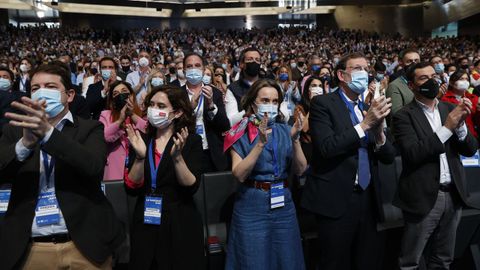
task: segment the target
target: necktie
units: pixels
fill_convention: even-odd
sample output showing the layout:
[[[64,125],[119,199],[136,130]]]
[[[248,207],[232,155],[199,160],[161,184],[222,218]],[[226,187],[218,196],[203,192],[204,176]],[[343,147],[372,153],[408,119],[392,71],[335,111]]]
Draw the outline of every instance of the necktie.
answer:
[[[365,190],[368,186],[370,182],[370,167],[368,155],[368,147],[366,138],[361,139],[361,145],[359,149],[358,150],[358,183],[363,190]],[[359,121],[355,114],[355,113],[354,109],[357,103],[355,101],[353,104],[353,111],[350,111],[350,116],[353,124],[355,125],[359,124]]]

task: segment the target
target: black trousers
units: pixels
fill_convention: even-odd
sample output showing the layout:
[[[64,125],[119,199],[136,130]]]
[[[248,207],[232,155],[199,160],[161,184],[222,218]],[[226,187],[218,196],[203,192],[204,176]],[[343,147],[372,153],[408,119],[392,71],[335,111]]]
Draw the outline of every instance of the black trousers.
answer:
[[[364,191],[355,191],[353,192],[345,214],[339,218],[334,219],[318,215],[316,217],[318,229],[319,253],[319,270],[368,270],[381,269],[384,241],[383,233],[378,233],[376,229],[376,217],[374,203],[373,191],[371,187]]]

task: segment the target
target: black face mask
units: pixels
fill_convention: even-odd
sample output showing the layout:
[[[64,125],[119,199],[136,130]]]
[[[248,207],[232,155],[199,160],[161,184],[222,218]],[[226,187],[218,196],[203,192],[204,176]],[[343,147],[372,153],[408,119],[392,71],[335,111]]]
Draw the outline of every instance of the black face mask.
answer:
[[[91,71],[92,74],[95,75],[98,73],[98,69],[96,68],[92,68]]]
[[[304,66],[304,62],[300,62],[302,61],[298,62],[298,65],[299,67],[303,67]]]
[[[249,76],[251,77],[255,77],[259,74],[260,70],[260,64],[256,62],[248,62],[250,63],[246,63],[245,73]]]
[[[326,81],[330,87],[331,86],[332,86],[331,82],[331,78],[329,75],[325,75],[321,77],[320,80],[322,83],[322,89],[325,84]]]
[[[125,72],[131,71],[130,70],[130,66],[122,66],[122,70]]]
[[[126,104],[128,99],[130,95],[129,93],[122,93],[113,98],[113,105],[114,109],[118,111],[122,110],[125,105]]]
[[[469,67],[469,65],[461,65],[461,68],[465,70],[467,70]]]
[[[438,95],[439,91],[439,86],[437,82],[436,82],[434,78],[430,79],[418,87],[418,92],[423,96],[429,99],[433,99]]]
[[[176,72],[176,71],[175,67],[171,67],[168,69],[170,75],[171,74],[175,74]]]

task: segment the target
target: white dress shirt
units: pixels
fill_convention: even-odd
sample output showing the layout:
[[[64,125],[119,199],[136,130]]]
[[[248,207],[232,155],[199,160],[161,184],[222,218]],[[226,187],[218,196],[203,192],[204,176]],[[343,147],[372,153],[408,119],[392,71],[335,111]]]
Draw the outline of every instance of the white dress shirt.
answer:
[[[426,105],[416,99],[415,99],[417,103],[422,109],[432,129],[442,143],[443,144],[453,135],[452,131],[446,127],[442,125],[441,120],[440,114],[438,109],[438,105],[439,101],[435,98],[435,105],[433,111]],[[447,158],[445,153],[439,154],[440,162],[440,184],[447,184],[451,183],[451,176],[450,172]],[[460,141],[465,140],[468,132],[464,122],[460,127],[455,130],[455,134],[456,133]]]
[[[201,127],[203,131],[201,134],[197,134],[202,137],[202,142],[203,150],[205,150],[209,149],[208,144],[208,142],[206,136],[205,123],[203,118],[204,106],[206,100],[202,93],[201,95],[202,95],[199,99],[199,103],[195,109],[194,107],[194,114],[196,117],[196,128]],[[210,120],[212,120],[216,115],[218,111],[217,105],[213,104],[214,108],[213,110],[207,112],[207,114]],[[190,101],[192,100],[194,93],[186,86],[187,91]],[[203,99],[202,104],[200,104],[200,99]],[[202,88],[204,86],[203,82],[202,84]]]
[[[33,221],[32,226],[32,237],[42,236],[56,234],[64,233],[68,233],[64,218],[60,207],[59,208],[60,220],[58,224],[48,225],[39,227],[36,223],[36,214]],[[46,172],[44,167],[43,156],[44,155],[40,154],[40,174],[39,188],[40,192],[55,192],[55,168],[53,168],[49,179],[46,179]],[[33,149],[29,149],[24,146],[21,138],[17,143],[15,147],[16,156],[17,160],[22,161],[26,160],[31,153],[32,153]],[[61,131],[67,121],[73,123],[73,117],[70,110],[58,123],[55,127],[57,130]],[[54,130],[52,127],[47,133],[40,143],[42,145],[46,143],[50,138]],[[51,183],[52,187],[48,188],[47,183]],[[48,155],[49,161],[51,161],[51,157],[52,156]]]

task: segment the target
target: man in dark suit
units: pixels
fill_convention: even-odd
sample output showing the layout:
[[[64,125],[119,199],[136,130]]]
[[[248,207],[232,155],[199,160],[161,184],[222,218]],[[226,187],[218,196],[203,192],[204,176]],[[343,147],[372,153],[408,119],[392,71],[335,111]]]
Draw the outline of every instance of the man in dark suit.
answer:
[[[404,211],[405,229],[402,241],[399,265],[401,269],[416,269],[425,248],[427,241],[431,241],[431,251],[426,261],[428,269],[448,269],[453,259],[457,226],[460,220],[462,204],[467,202],[468,193],[466,189],[465,174],[459,155],[472,156],[476,151],[478,144],[476,140],[468,130],[464,122],[465,118],[470,114],[472,105],[469,99],[464,98],[458,106],[436,100],[440,88],[436,80],[438,75],[429,63],[418,63],[410,67],[406,72],[408,83],[414,94],[414,100],[399,111],[393,118],[393,132],[401,151],[403,167],[396,195],[393,203]]]
[[[87,90],[86,96],[86,100],[89,107],[93,119],[98,120],[101,112],[106,109],[106,97],[108,96],[109,86],[117,80],[121,80],[122,79],[116,76],[117,64],[112,58],[108,57],[104,57],[99,61],[100,68],[100,72],[101,80],[95,83],[90,85]]]
[[[120,223],[115,216],[113,209],[101,190],[100,184],[103,174],[107,151],[103,133],[103,127],[100,123],[73,116],[67,104],[72,101],[75,93],[71,86],[70,75],[64,68],[54,64],[41,65],[34,73],[31,80],[32,98],[22,97],[21,102],[13,102],[12,106],[25,114],[8,113],[4,116],[11,119],[0,139],[0,181],[11,180],[12,188],[10,201],[0,233],[0,269],[57,269],[61,268],[76,269],[111,269],[111,254],[122,242],[124,237]]]
[[[4,116],[6,112],[16,112],[11,106],[11,102],[18,100],[23,96],[25,96],[25,93],[20,91],[14,91],[13,84],[14,75],[12,71],[6,67],[0,67],[0,135],[1,137],[3,127],[9,120]]]
[[[309,123],[315,157],[311,163],[311,171],[307,177],[302,199],[302,206],[316,215],[318,228],[320,251],[320,270],[353,269],[377,269],[380,258],[378,254],[380,238],[376,230],[377,210],[376,206],[379,189],[378,177],[376,167],[377,161],[390,164],[394,158],[394,149],[384,133],[383,120],[390,112],[390,100],[382,96],[374,100],[368,110],[359,98],[368,86],[368,65],[366,59],[362,54],[355,53],[347,55],[340,60],[336,68],[336,73],[339,84],[339,91],[315,97],[311,105]]]
[[[202,143],[205,156],[207,159],[203,161],[204,165],[204,172],[209,172],[227,170],[228,166],[227,158],[223,152],[223,133],[230,129],[230,124],[226,114],[222,93],[217,89],[209,85],[204,85],[202,81],[204,69],[204,60],[200,55],[193,53],[185,56],[183,64],[185,75],[187,82],[182,88],[187,92],[192,103],[196,119],[196,133],[202,137]]]

